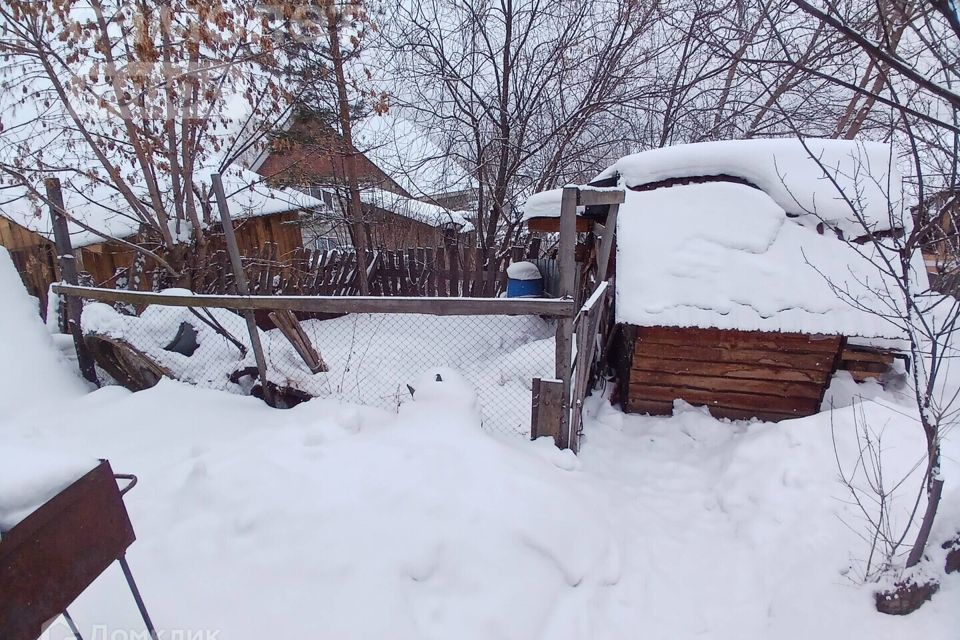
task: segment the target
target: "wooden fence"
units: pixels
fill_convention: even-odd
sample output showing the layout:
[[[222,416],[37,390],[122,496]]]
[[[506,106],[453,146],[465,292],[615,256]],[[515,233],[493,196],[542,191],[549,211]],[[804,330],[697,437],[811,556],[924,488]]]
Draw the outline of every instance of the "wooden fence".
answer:
[[[501,252],[453,245],[445,247],[371,251],[367,253],[368,279],[371,295],[381,296],[432,297],[496,297],[505,291],[507,282],[506,268],[514,262],[540,257],[540,242],[535,238],[527,247],[515,247]],[[279,256],[277,245],[268,243],[242,259],[251,295],[349,296],[358,294],[356,253],[350,251],[298,249],[288,256]],[[210,294],[228,294],[234,291],[229,259],[225,251],[218,251],[201,271],[194,276],[194,291]]]
[[[582,414],[584,401],[599,377],[603,375],[604,359],[608,330],[611,325],[609,316],[612,302],[612,289],[608,282],[602,282],[582,307],[575,320],[576,352],[572,366],[569,439],[572,449],[576,452],[579,448],[579,438],[582,427]]]

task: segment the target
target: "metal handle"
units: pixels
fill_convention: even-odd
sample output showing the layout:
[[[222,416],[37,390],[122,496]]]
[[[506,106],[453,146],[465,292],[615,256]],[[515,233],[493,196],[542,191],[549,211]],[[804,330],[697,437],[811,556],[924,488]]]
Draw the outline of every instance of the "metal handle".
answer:
[[[131,490],[136,485],[138,480],[136,476],[131,474],[114,474],[115,479],[120,480],[130,480],[129,484],[119,491],[121,497]]]

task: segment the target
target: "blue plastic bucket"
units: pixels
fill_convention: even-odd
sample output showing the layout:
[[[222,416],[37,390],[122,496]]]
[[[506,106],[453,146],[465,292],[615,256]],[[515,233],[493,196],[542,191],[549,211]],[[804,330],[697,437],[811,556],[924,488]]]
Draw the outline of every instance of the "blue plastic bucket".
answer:
[[[543,278],[535,279],[523,280],[508,278],[506,294],[508,298],[529,297],[541,297],[543,294]]]

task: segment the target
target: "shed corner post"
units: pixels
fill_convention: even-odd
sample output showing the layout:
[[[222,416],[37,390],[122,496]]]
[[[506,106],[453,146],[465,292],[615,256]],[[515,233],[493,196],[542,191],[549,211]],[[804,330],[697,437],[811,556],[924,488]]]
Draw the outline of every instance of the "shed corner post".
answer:
[[[563,383],[559,438],[556,444],[560,449],[569,448],[577,452],[577,435],[569,432],[572,422],[570,418],[571,404],[572,344],[574,315],[559,318],[556,334],[555,377]],[[575,279],[576,271],[575,252],[577,231],[576,226],[576,212],[579,200],[579,187],[568,185],[563,188],[561,204],[560,229],[560,242],[558,258],[560,277],[559,294],[561,298],[573,300],[575,295]]]
[[[44,180],[47,200],[50,210],[56,252],[62,280],[71,285],[78,285],[78,275],[75,256],[70,238],[60,181],[57,177],[49,177]],[[82,300],[75,296],[65,296],[67,310],[65,330],[72,335],[81,373],[85,379],[99,386],[94,360],[84,340],[81,324],[82,308]]]

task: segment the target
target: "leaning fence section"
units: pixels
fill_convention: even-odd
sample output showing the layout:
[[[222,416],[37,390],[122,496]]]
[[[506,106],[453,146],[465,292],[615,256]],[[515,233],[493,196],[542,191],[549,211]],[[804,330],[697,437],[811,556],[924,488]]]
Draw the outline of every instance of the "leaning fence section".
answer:
[[[83,300],[82,333],[105,379],[132,389],[148,388],[165,376],[206,388],[241,394],[274,395],[274,402],[286,406],[314,398],[325,398],[394,410],[416,398],[418,386],[431,385],[430,397],[437,398],[437,375],[454,389],[464,382],[476,392],[476,408],[487,431],[529,436],[532,379],[554,374],[556,319],[573,316],[573,302],[563,300],[378,297],[233,296],[136,292],[58,285],[57,292]],[[257,330],[266,363],[266,386],[260,378],[248,328],[239,312],[249,310],[269,314],[275,328]],[[465,402],[463,396],[453,392],[450,402]]]

